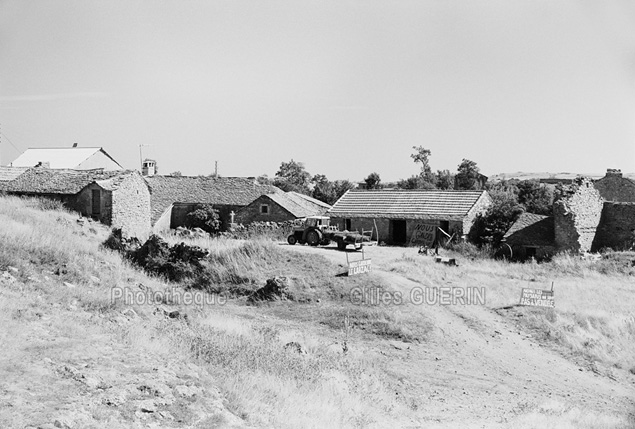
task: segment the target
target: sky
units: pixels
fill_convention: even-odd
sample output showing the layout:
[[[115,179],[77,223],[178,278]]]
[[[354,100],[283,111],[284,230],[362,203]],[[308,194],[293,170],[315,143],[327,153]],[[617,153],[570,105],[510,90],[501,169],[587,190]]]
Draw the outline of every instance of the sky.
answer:
[[[205,0],[45,1],[0,0],[0,164],[6,165],[28,147],[102,147],[126,168],[140,168],[140,155],[156,159],[161,175],[179,171],[186,175],[211,174],[217,161],[220,176],[273,176],[282,162],[301,161],[311,174],[324,174],[330,179],[363,180],[370,172],[378,172],[384,182],[408,177],[420,171],[410,156],[415,145],[430,149],[432,170],[456,170],[463,158],[474,160],[485,175],[516,171],[602,173],[609,167],[635,172],[635,2],[602,0],[412,0],[350,0],[281,1]]]

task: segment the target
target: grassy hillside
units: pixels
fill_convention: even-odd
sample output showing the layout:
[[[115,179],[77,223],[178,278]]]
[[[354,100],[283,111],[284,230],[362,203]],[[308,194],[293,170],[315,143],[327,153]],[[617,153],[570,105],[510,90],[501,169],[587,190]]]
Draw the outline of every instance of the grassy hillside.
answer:
[[[92,222],[77,223],[77,216],[35,201],[0,196],[0,380],[0,427],[242,427],[298,428],[303,427],[585,427],[626,428],[635,422],[635,409],[625,409],[625,393],[635,379],[635,290],[629,253],[592,263],[563,255],[548,264],[516,264],[459,257],[460,267],[447,267],[408,249],[377,247],[368,250],[376,270],[369,275],[345,278],[345,260],[340,252],[256,240],[198,239],[189,242],[209,250],[203,281],[173,284],[145,273],[101,245],[110,231]],[[406,291],[414,287],[486,287],[486,306],[353,305],[348,298],[352,290]],[[520,287],[549,288],[553,280],[556,293],[556,310],[510,307],[519,300]],[[252,303],[247,297],[273,276],[286,277],[294,299]],[[549,360],[543,385],[522,383],[520,356],[529,372]],[[206,299],[187,306],[181,302],[185,291]],[[113,298],[115,291],[131,293],[135,303]],[[166,240],[173,244],[183,239],[167,235]]]
[[[111,423],[125,428],[149,420],[176,427],[209,421],[234,422],[227,416],[239,416],[246,425],[285,427],[383,427],[405,417],[383,381],[381,367],[353,350],[344,353],[346,312],[329,313],[326,319],[333,328],[332,335],[321,336],[284,323],[270,322],[243,298],[224,305],[176,306],[170,302],[130,304],[112,300],[112,288],[128,288],[134,292],[172,291],[174,286],[135,270],[117,254],[100,248],[109,231],[96,224],[79,225],[74,215],[61,211],[41,211],[38,202],[5,197],[0,199],[0,291],[1,344],[10,351],[0,362],[0,374],[8,375],[1,387],[0,396],[11,399],[11,406],[0,408],[0,426],[9,427],[71,421],[77,428]],[[202,244],[213,252],[210,265],[218,282],[211,289],[232,284],[256,290],[268,276],[286,273],[306,298],[339,301],[345,295],[341,280],[334,276],[341,268],[318,258],[285,253],[269,242],[246,243],[222,240]],[[113,354],[113,346],[121,355],[152,362],[161,371],[174,365],[201,383],[183,383],[187,388],[198,389],[201,403],[205,400],[201,392],[220,390],[222,409],[205,416],[193,397],[180,395],[174,390],[180,381],[167,382],[154,371],[139,380],[140,389],[129,388],[127,381],[138,379],[137,367],[128,363],[117,372],[84,371],[81,362],[106,359],[119,360]],[[48,384],[27,401],[19,398],[31,393],[13,391],[7,380],[30,378],[32,383],[39,376],[19,364],[37,359],[33,367],[45,375]],[[368,326],[383,325],[383,331],[399,332],[385,311],[374,312]],[[44,328],[51,342],[33,344],[32,334]],[[118,394],[126,389],[135,391],[124,395],[127,400],[103,399],[110,392]],[[52,392],[70,384],[73,388],[57,402]],[[302,353],[284,345],[291,342],[302,343]],[[146,384],[163,386],[159,395]],[[180,310],[179,317],[171,318],[163,314]],[[60,353],[59,344],[63,343],[69,348]],[[88,362],[88,367],[107,367]]]

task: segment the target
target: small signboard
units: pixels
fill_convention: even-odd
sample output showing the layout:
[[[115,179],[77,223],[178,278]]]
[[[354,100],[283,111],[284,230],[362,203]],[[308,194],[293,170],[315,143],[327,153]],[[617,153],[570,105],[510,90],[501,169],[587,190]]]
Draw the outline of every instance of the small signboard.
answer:
[[[555,307],[554,294],[553,290],[546,290],[523,288],[521,294],[520,305],[530,306],[549,307]]]
[[[361,260],[348,262],[348,276],[358,275],[364,273],[370,273],[372,268],[371,259],[363,259]]]
[[[436,230],[438,225],[429,223],[419,223],[415,225],[415,226],[411,236],[410,245],[424,245],[430,247],[433,245],[436,237]]]

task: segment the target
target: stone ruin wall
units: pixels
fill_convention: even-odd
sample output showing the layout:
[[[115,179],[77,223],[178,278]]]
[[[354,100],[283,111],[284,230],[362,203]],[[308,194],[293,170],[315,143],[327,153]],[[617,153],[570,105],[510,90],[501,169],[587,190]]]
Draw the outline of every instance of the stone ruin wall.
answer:
[[[555,232],[555,243],[558,251],[586,252],[591,251],[593,243],[600,220],[604,201],[589,179],[583,179],[577,181],[570,189],[569,195],[555,202],[553,209]]]

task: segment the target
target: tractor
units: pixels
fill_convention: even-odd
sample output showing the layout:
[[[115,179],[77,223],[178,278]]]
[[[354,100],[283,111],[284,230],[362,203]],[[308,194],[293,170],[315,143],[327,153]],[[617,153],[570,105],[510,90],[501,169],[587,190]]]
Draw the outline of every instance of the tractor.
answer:
[[[302,244],[306,243],[312,246],[324,245],[325,246],[331,243],[331,241],[335,241],[339,250],[345,250],[348,244],[352,244],[358,251],[366,241],[367,245],[371,241],[369,236],[363,233],[344,231],[339,231],[337,227],[330,225],[330,218],[325,216],[312,216],[306,218],[303,224],[294,227],[292,234],[288,236],[287,241],[291,246],[297,243]],[[368,231],[370,235],[372,238],[372,231]]]

